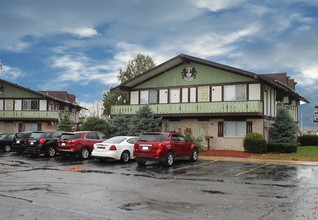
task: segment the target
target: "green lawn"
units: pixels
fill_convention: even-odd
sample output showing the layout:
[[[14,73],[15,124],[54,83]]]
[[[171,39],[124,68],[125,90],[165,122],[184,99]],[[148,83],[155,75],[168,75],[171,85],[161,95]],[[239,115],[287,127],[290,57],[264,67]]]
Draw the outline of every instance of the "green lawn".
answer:
[[[284,159],[295,160],[314,161],[318,161],[318,146],[301,146],[297,148],[297,153],[283,153],[279,154],[269,153],[262,156],[261,158],[268,159]]]

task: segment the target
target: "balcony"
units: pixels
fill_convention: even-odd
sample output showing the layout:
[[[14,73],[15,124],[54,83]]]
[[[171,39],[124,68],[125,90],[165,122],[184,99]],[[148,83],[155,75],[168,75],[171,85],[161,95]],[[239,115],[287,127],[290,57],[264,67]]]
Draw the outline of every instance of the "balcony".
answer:
[[[165,104],[149,104],[150,107],[155,115],[165,115],[174,114],[174,115],[178,114],[182,115],[193,114],[224,114],[231,113],[233,114],[238,113],[242,114],[243,113],[252,113],[263,114],[263,105],[261,101],[243,101],[238,102],[220,102],[198,103],[187,103]],[[117,106],[112,106],[111,111],[111,115],[132,115],[136,113],[141,105],[115,105]]]
[[[15,119],[24,120],[47,120],[58,121],[60,120],[60,116],[58,112],[50,111],[0,111],[0,118],[3,120],[11,120]]]

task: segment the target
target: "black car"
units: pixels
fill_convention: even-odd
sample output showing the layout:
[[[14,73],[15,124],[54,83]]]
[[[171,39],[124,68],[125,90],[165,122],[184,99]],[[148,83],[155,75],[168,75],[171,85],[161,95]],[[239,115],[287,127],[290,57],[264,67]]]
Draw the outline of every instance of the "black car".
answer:
[[[10,152],[12,147],[13,143],[14,134],[0,134],[0,149],[6,152]]]
[[[25,152],[28,153],[36,155],[43,153],[50,157],[54,157],[56,155],[57,149],[57,141],[60,137],[63,131],[34,131],[28,139],[25,148]]]
[[[19,153],[23,153],[25,149],[26,143],[27,145],[27,140],[30,136],[32,133],[32,131],[28,131],[30,132],[19,132],[15,134],[13,141],[12,150],[17,152]]]

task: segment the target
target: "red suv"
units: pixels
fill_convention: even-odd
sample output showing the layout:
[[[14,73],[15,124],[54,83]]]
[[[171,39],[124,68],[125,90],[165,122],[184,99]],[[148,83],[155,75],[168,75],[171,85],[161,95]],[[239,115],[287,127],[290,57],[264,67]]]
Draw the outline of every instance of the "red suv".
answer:
[[[198,149],[194,142],[187,140],[184,136],[179,133],[175,132],[145,132],[137,140],[134,145],[134,155],[135,159],[140,166],[145,165],[146,161],[158,161],[168,166],[172,166],[175,160],[178,159],[188,158],[192,161],[196,161],[198,158]]]
[[[99,132],[93,131],[80,131],[78,132],[66,132],[62,133],[60,140],[58,140],[58,145],[57,143],[58,150],[62,156],[70,155],[71,154],[79,154],[83,159],[87,159],[90,155],[94,148],[94,144],[97,143],[103,142],[106,138],[104,134]]]

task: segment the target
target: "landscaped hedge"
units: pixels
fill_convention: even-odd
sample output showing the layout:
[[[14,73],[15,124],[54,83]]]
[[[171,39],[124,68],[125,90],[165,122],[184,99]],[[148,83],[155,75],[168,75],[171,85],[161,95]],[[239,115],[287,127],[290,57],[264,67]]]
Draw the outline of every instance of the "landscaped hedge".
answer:
[[[301,146],[318,146],[318,135],[304,135],[299,137],[299,141]]]
[[[245,152],[252,153],[262,154],[267,152],[267,144],[265,139],[263,139],[262,135],[258,133],[249,133],[245,135],[243,142],[243,144]]]
[[[267,152],[271,152],[284,153],[296,153],[297,151],[297,144],[283,143],[268,143],[267,146]]]

